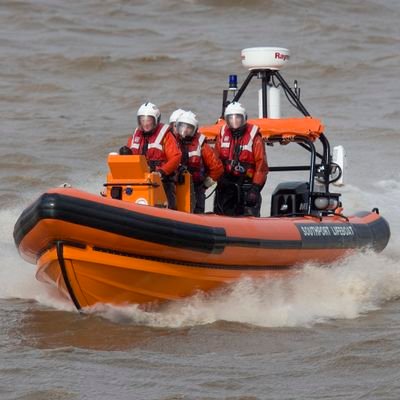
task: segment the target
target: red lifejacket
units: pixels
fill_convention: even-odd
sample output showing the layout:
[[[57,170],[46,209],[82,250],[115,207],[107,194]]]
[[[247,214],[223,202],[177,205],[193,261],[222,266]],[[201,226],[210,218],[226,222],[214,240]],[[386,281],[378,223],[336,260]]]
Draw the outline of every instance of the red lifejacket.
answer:
[[[169,129],[169,125],[159,123],[154,132],[149,136],[144,135],[144,133],[140,128],[136,128],[132,136],[128,142],[128,146],[132,151],[132,155],[145,155],[151,169],[154,170],[156,166],[161,166],[167,161],[165,153],[162,144],[164,138]],[[147,151],[145,151],[145,145],[147,141]]]
[[[196,134],[194,138],[186,145],[181,142],[182,157],[182,161],[187,164],[185,166],[192,175],[192,179],[194,183],[199,183],[203,182],[206,176],[205,172],[205,168],[201,152],[203,144],[206,138],[203,134]]]
[[[221,129],[219,140],[220,142],[220,158],[224,165],[225,172],[237,176],[245,176],[252,178],[255,168],[255,161],[253,151],[253,144],[255,136],[259,133],[259,128],[257,125],[247,124],[245,132],[237,139],[234,138],[231,131],[227,125],[225,124]],[[238,150],[238,154],[235,154],[235,149]],[[240,147],[237,149],[237,143]]]

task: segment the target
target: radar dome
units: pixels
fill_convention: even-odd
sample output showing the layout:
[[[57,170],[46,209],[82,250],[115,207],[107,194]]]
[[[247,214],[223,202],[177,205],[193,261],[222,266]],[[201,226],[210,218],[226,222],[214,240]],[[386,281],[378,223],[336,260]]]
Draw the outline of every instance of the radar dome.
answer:
[[[283,67],[288,63],[290,57],[290,53],[288,49],[279,47],[255,47],[243,49],[241,53],[242,61],[243,65],[250,70],[258,69],[265,70],[279,70]]]

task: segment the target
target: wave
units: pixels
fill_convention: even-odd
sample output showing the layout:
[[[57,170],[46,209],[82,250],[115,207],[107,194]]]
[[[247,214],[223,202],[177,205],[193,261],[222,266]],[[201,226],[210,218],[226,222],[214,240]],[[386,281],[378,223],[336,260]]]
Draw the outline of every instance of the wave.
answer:
[[[161,37],[162,34],[154,30],[147,29],[143,28],[129,29],[111,27],[109,28],[91,28],[86,26],[81,28],[69,28],[68,31],[70,32],[77,33],[85,35],[89,34],[90,35],[106,35],[107,37],[116,36],[140,37],[148,39],[150,37]]]
[[[209,0],[199,0],[195,2],[203,5],[211,6],[214,8],[230,8],[235,7],[244,8],[248,10],[254,7],[263,6],[264,9],[270,10],[277,7],[277,3],[271,0],[266,1],[264,0],[221,0],[217,1]],[[195,1],[192,0],[187,0],[187,2],[192,3]]]
[[[166,55],[160,54],[162,55],[148,55],[135,58],[133,61],[139,63],[157,63],[174,62],[178,61],[178,58],[173,57]]]
[[[42,54],[23,58],[18,60],[20,67],[26,67],[36,65],[41,71],[74,72],[78,73],[87,72],[101,72],[119,68],[132,70],[133,66],[143,64],[143,65],[152,64],[158,65],[165,63],[174,63],[179,59],[163,54],[158,54],[141,56],[129,58],[123,57],[113,57],[109,55],[98,55],[75,57],[69,57],[59,54]],[[56,91],[62,89],[55,85],[48,84],[40,85],[33,85],[40,89],[50,91]]]
[[[23,84],[18,86],[17,88],[17,92],[21,92],[25,95],[30,92],[37,94],[40,93],[56,93],[61,92],[64,94],[69,91],[67,89],[57,84],[51,83],[30,83],[28,84]]]
[[[296,64],[296,70],[300,71],[300,75],[308,78],[309,74],[312,73],[314,77],[317,77],[323,79],[335,78],[339,78],[343,79],[345,77],[349,78],[353,76],[355,71],[359,71],[363,73],[370,73],[372,74],[376,72],[376,67],[368,62],[356,62],[358,61],[351,62],[347,61],[346,65],[342,64],[331,64],[333,63],[325,64],[321,62],[316,63],[307,59]],[[307,74],[305,74],[301,71],[307,71]]]

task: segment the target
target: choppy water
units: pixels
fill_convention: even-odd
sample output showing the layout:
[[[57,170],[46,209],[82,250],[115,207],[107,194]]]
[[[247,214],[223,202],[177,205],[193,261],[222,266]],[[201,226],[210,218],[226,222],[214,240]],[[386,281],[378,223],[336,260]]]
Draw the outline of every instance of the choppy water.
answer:
[[[45,399],[399,399],[400,333],[400,172],[400,111],[400,3],[396,0],[354,2],[342,1],[195,1],[98,1],[0,1],[0,399]],[[375,207],[391,222],[392,240],[383,254],[361,254],[323,269],[310,265],[292,279],[256,283],[245,280],[210,297],[198,296],[172,305],[158,313],[147,313],[135,308],[97,307],[80,316],[51,290],[34,279],[34,267],[20,260],[12,240],[13,224],[24,207],[47,188],[66,182],[95,193],[100,191],[106,172],[105,156],[123,144],[134,125],[136,108],[147,98],[159,105],[165,118],[178,106],[196,111],[202,123],[211,123],[220,115],[220,95],[229,74],[237,72],[241,82],[247,74],[240,64],[240,49],[260,45],[288,46],[293,56],[284,74],[289,83],[298,78],[302,89],[302,99],[309,111],[323,120],[332,145],[343,144],[348,152],[348,164],[343,199],[347,212]],[[283,149],[267,148],[271,166],[293,155],[290,145]],[[251,114],[257,113],[254,92],[242,99]],[[264,194],[268,196],[283,174],[270,178]]]

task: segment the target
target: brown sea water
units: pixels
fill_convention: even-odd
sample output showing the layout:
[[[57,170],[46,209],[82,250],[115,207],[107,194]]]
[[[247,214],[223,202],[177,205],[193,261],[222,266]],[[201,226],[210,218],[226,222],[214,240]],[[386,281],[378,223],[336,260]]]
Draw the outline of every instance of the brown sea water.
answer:
[[[400,160],[400,3],[396,0],[368,0],[361,3],[345,1],[174,1],[15,1],[0,1],[0,399],[299,399],[398,399],[400,395],[399,375],[400,357]],[[197,296],[171,305],[159,313],[147,313],[135,307],[97,306],[81,316],[59,298],[55,292],[35,280],[33,267],[20,259],[12,239],[13,225],[24,207],[46,189],[66,182],[93,193],[100,192],[107,170],[106,155],[123,145],[135,124],[135,111],[140,104],[149,99],[160,106],[164,122],[177,106],[194,110],[203,124],[213,123],[220,114],[222,89],[226,87],[228,74],[237,73],[241,83],[247,75],[239,60],[241,48],[271,45],[289,47],[292,60],[282,73],[291,85],[295,78],[300,82],[302,100],[311,114],[322,119],[332,145],[343,144],[349,156],[342,196],[346,213],[378,207],[392,227],[392,240],[383,254],[360,254],[326,268],[309,265],[299,274],[287,280],[257,283],[245,280],[212,296]],[[270,165],[277,165],[297,156],[293,146],[267,148]],[[275,185],[287,175],[271,176],[264,191],[264,215],[268,215],[269,197]],[[256,84],[243,99],[251,117],[257,115]],[[283,105],[285,115],[299,115]]]

